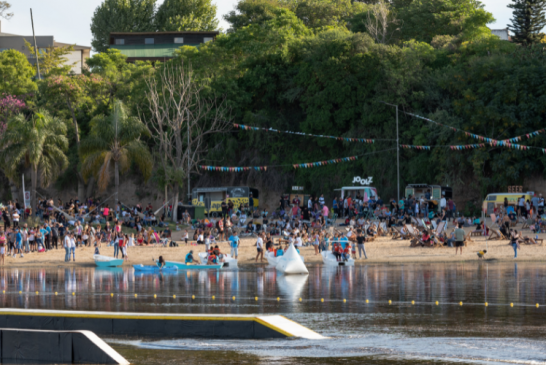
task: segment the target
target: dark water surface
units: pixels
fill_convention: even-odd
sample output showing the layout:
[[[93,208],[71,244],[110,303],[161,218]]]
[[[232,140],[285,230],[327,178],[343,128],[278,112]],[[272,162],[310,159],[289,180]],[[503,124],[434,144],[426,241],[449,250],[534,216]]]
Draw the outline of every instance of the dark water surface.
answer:
[[[0,271],[0,299],[3,307],[174,313],[192,313],[281,314],[330,338],[320,341],[296,339],[253,341],[200,340],[194,339],[107,338],[107,342],[134,364],[342,364],[419,364],[423,363],[546,364],[546,263],[483,263],[369,265],[350,268],[329,268],[317,265],[309,267],[309,276],[284,276],[269,268],[244,267],[234,271],[198,271],[175,274],[135,274],[132,268],[114,269],[77,268],[5,269]]]

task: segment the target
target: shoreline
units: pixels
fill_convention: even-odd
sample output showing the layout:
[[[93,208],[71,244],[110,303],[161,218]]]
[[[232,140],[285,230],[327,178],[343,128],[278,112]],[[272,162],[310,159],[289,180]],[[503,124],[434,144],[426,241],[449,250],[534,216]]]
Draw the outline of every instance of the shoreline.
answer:
[[[463,247],[463,255],[455,255],[455,248],[424,248],[420,247],[410,248],[410,240],[393,240],[389,237],[378,237],[375,241],[366,243],[366,249],[369,259],[355,259],[355,265],[383,264],[416,264],[481,262],[477,256],[476,252],[487,248],[488,252],[483,262],[495,263],[500,262],[546,262],[546,247],[539,245],[528,245],[522,244],[517,259],[513,259],[514,251],[507,241],[491,241],[485,242],[485,237],[472,237],[473,242],[469,242],[467,247]],[[23,258],[6,257],[4,267],[8,268],[27,267],[96,267],[93,259],[94,247],[76,248],[76,261],[64,262],[65,248],[54,249],[47,252],[25,254]],[[129,261],[125,262],[123,267],[138,264],[152,265],[152,258],[156,259],[161,255],[167,257],[169,261],[184,261],[186,255],[191,249],[196,254],[205,250],[205,245],[186,245],[176,240],[182,235],[181,231],[175,231],[172,238],[179,243],[179,247],[147,246],[138,246],[128,247]],[[239,266],[267,266],[267,261],[254,263],[256,255],[255,238],[242,238],[239,250]],[[311,246],[300,248],[300,253],[304,256],[306,264],[322,264],[322,256],[313,254],[315,249]],[[113,246],[103,246],[99,248],[101,255],[112,256],[114,251]],[[222,252],[231,253],[228,241],[216,242]],[[546,238],[546,234],[539,234],[539,238]]]

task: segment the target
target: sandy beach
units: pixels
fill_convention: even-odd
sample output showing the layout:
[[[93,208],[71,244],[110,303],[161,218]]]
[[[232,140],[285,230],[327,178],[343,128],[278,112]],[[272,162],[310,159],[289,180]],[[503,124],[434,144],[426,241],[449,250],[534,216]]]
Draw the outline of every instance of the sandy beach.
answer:
[[[487,249],[486,260],[503,261],[513,261],[514,252],[508,241],[491,240],[486,242],[486,237],[472,237],[472,241],[464,249],[462,255],[455,255],[455,248],[410,248],[410,240],[393,240],[389,237],[377,237],[376,240],[365,245],[369,259],[357,259],[355,264],[384,263],[427,263],[473,261],[479,260],[476,254],[479,250]],[[23,258],[5,257],[5,267],[32,266],[56,266],[60,265],[81,266],[94,266],[93,256],[94,248],[90,247],[76,248],[76,262],[64,263],[65,249],[61,248],[42,253],[35,253],[25,254]],[[152,264],[152,258],[156,259],[161,255],[171,261],[183,261],[187,253],[192,250],[196,253],[205,251],[205,245],[186,245],[182,242],[178,242],[180,247],[162,247],[158,246],[132,247],[127,248],[129,258],[124,265],[142,264]],[[262,263],[254,261],[256,256],[255,238],[242,238],[239,250],[239,265],[267,265],[267,260]],[[518,254],[517,261],[546,261],[546,247],[541,245],[528,245],[522,244]],[[300,251],[305,258],[305,263],[322,263],[321,255],[315,255],[313,246],[302,247]],[[99,250],[102,255],[113,256],[114,248],[103,245]],[[221,252],[230,253],[230,248],[228,242],[218,242]],[[182,231],[177,231],[172,233],[175,241],[179,239]],[[522,234],[532,237],[536,236],[530,231],[525,229]],[[539,238],[546,239],[546,234],[539,234]],[[468,232],[474,228],[465,228]]]

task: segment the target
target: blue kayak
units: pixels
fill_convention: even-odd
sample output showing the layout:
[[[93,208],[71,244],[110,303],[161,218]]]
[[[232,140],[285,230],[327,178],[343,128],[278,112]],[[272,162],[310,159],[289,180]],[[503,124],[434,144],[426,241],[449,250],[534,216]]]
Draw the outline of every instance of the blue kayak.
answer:
[[[223,267],[223,263],[218,264],[214,265],[198,264],[199,263],[191,264],[187,264],[178,262],[174,262],[166,261],[166,265],[173,266],[174,266],[181,270],[206,270],[215,269],[217,270],[222,268]]]
[[[159,266],[153,265],[145,265],[139,264],[141,265],[133,265],[135,271],[144,272],[157,272],[155,273],[164,272],[176,272],[178,271],[178,267],[171,265],[165,266],[162,268],[157,267]]]

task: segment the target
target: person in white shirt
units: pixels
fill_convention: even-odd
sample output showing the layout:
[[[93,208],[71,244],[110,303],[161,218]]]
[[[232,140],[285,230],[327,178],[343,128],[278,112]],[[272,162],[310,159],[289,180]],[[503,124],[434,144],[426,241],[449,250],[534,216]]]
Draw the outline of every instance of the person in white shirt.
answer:
[[[299,233],[296,237],[294,245],[296,247],[302,247],[303,245],[302,239],[300,234]]]
[[[359,227],[363,227],[365,221],[363,217],[360,217],[357,221],[358,228]]]
[[[73,255],[73,259],[75,262],[75,243],[74,234],[75,233],[71,232],[65,236],[64,243],[64,247],[66,252],[65,257],[65,262],[71,261],[70,260],[70,253],[74,254]]]
[[[323,194],[321,194],[321,196],[319,198],[319,203],[322,207],[323,205],[324,207],[325,201]]]
[[[261,262],[263,262],[264,241],[263,243],[263,241],[264,233],[262,233],[258,235],[258,236],[256,244],[257,248],[257,255],[255,261],[257,262],[258,259],[261,255]]]

